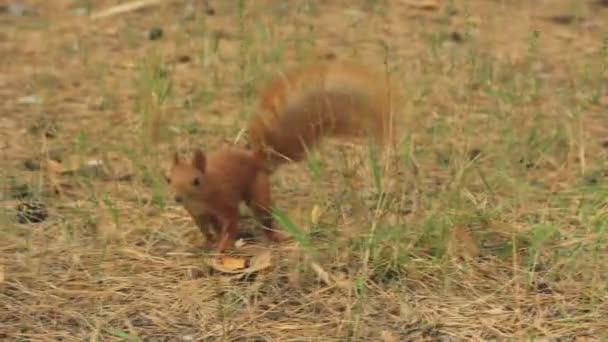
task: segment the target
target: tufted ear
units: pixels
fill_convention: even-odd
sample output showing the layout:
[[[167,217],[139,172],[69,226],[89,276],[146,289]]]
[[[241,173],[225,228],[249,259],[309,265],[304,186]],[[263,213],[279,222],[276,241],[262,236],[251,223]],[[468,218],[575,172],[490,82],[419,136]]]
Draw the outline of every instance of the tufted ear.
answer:
[[[173,165],[176,165],[180,163],[180,158],[178,153],[176,152],[174,152],[173,155]]]
[[[206,157],[204,153],[199,149],[195,149],[192,161],[192,165],[197,168],[200,172],[205,173],[206,167]]]

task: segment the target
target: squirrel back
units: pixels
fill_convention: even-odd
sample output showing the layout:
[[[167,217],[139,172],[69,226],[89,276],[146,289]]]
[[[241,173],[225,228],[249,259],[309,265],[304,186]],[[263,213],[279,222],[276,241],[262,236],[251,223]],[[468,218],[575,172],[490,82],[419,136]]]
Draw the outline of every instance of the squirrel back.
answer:
[[[398,118],[397,112],[400,99],[396,90],[385,74],[351,62],[335,62],[305,65],[288,70],[271,80],[259,94],[259,113],[250,121],[249,130],[250,144],[255,153],[273,164],[278,164],[288,161],[298,161],[304,158],[307,151],[315,148],[324,137],[346,138],[363,137],[370,137],[381,143],[394,142]]]

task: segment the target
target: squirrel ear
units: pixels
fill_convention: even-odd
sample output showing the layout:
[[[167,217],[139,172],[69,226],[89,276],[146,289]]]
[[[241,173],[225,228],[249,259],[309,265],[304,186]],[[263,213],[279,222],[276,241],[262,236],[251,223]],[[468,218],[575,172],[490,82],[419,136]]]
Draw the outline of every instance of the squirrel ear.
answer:
[[[196,150],[195,150],[192,162],[193,166],[195,167],[200,171],[204,173],[206,168],[206,157],[204,153],[199,149],[198,149]]]
[[[180,160],[179,154],[176,152],[174,152],[173,155],[173,163],[174,165],[179,164]]]

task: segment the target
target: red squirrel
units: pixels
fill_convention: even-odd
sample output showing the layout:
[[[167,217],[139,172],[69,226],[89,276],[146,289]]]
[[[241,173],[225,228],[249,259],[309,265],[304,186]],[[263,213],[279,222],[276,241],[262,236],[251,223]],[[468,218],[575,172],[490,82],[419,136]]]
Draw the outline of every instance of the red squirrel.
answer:
[[[205,237],[207,244],[213,244],[215,252],[220,253],[233,244],[238,230],[239,204],[244,201],[264,227],[266,237],[272,241],[282,241],[290,238],[284,232],[273,230],[274,222],[270,211],[272,206],[270,177],[282,163],[299,161],[325,137],[347,138],[352,137],[367,137],[376,138],[382,143],[394,140],[394,107],[398,99],[394,88],[383,73],[373,71],[367,67],[349,62],[331,62],[304,65],[290,69],[271,80],[259,94],[259,111],[248,124],[249,143],[248,147],[227,146],[206,154],[198,148],[190,161],[182,160],[175,152],[168,182],[176,202],[180,203],[191,216]],[[217,233],[219,240],[213,236],[212,231]]]

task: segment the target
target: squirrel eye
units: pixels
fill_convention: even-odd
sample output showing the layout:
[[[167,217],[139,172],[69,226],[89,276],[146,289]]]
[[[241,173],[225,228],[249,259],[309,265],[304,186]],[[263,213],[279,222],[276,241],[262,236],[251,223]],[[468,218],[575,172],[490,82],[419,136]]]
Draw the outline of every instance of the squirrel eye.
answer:
[[[198,177],[196,177],[195,179],[194,177],[193,184],[194,186],[198,186],[200,185],[200,181]]]

